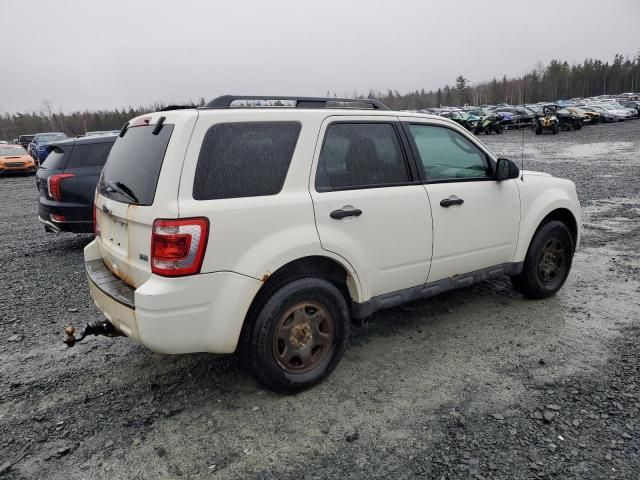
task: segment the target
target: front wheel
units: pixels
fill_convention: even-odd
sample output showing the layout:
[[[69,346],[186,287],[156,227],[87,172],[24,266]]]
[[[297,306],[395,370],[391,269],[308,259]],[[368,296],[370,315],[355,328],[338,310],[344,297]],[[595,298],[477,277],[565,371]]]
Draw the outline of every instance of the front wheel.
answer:
[[[542,225],[534,236],[528,250],[521,274],[510,277],[514,288],[520,293],[529,298],[536,299],[542,299],[554,295],[564,284],[568,276],[571,267],[574,250],[574,245],[572,237],[566,225],[560,221],[554,220]]]
[[[339,362],[346,348],[349,326],[348,308],[344,296],[334,285],[324,279],[308,277],[293,280],[268,291],[256,305],[243,332],[241,351],[243,362],[260,383],[277,392],[284,393],[296,393],[316,385],[329,375]]]

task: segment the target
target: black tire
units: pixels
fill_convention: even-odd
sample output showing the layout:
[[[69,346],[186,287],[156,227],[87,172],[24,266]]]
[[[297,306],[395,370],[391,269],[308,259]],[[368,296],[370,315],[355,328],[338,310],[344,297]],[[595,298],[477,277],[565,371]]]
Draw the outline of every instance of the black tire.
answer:
[[[338,288],[326,280],[312,277],[305,277],[282,282],[265,291],[252,308],[242,334],[240,352],[244,366],[252,373],[259,382],[275,392],[289,394],[300,392],[319,383],[331,373],[340,361],[346,348],[350,324],[348,308],[345,298]],[[314,318],[313,307],[318,307],[326,316],[325,321],[331,323],[331,330],[325,325],[323,333],[319,325],[315,329],[305,315],[311,310],[310,318]],[[283,352],[293,352],[293,358],[289,359],[287,365],[282,364],[280,358],[277,352],[282,343]],[[303,355],[296,357],[294,352],[304,352],[311,357],[311,364],[304,367]],[[294,329],[301,325],[305,328],[304,320],[307,328],[298,329],[298,333],[302,332],[302,339],[294,333]],[[297,311],[303,317],[301,323],[293,317]],[[321,338],[329,344],[320,346],[316,343]],[[290,343],[295,342],[303,348],[296,350]],[[296,370],[296,358],[301,366]],[[302,304],[303,311],[295,310]],[[312,353],[319,347],[318,353]],[[279,338],[284,335],[286,340]]]
[[[541,135],[543,132],[543,130],[541,126],[537,126],[535,130],[536,135]]]
[[[555,124],[552,131],[555,136],[559,131],[559,128],[558,124]]]
[[[496,129],[496,133],[498,134],[502,134],[503,132],[503,128],[500,126],[499,125]]]
[[[534,235],[525,258],[522,272],[518,275],[512,276],[511,280],[516,291],[531,299],[541,299],[549,297],[557,293],[564,284],[570,271],[574,252],[574,243],[570,232],[564,222],[553,220],[542,225]]]

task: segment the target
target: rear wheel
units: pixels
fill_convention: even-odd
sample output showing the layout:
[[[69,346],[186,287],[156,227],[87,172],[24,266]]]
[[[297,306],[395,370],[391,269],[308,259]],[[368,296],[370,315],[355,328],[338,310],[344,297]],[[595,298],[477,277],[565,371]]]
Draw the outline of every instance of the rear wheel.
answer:
[[[243,333],[241,352],[243,362],[260,383],[277,392],[284,393],[295,393],[316,385],[329,375],[340,361],[346,347],[349,325],[349,316],[346,302],[341,292],[331,283],[323,279],[310,277],[291,280],[268,291],[256,305]]]
[[[542,126],[538,125],[535,130],[536,135],[541,135],[543,132]]]
[[[518,275],[510,277],[514,288],[520,293],[529,298],[538,299],[546,298],[555,294],[564,284],[571,268],[573,253],[573,242],[571,234],[565,224],[557,220],[553,220],[541,226],[534,236],[528,250],[524,263],[522,272]]]
[[[553,127],[553,133],[554,135],[558,133],[559,132],[559,128],[558,124],[555,124]]]

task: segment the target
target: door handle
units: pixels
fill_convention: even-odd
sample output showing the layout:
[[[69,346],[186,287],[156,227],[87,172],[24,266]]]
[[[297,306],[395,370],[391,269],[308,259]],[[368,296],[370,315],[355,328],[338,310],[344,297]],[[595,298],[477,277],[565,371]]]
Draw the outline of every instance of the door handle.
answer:
[[[346,209],[342,208],[342,209],[335,210],[330,213],[330,217],[334,219],[339,219],[337,220],[350,216],[359,216],[362,214],[362,210],[358,209],[350,208],[352,209]]]
[[[443,207],[447,208],[451,206],[458,205],[462,205],[464,202],[464,200],[454,195],[451,195],[451,196],[445,199],[441,200],[440,205]]]

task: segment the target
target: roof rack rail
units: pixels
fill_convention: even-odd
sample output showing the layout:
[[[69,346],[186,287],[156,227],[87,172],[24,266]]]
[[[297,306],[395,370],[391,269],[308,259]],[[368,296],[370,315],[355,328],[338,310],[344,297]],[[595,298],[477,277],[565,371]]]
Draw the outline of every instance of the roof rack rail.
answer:
[[[357,109],[390,110],[385,104],[373,99],[355,99],[324,97],[299,97],[277,96],[255,96],[249,95],[245,96],[225,95],[216,98],[205,105],[204,108],[226,109],[230,108],[338,108]]]

